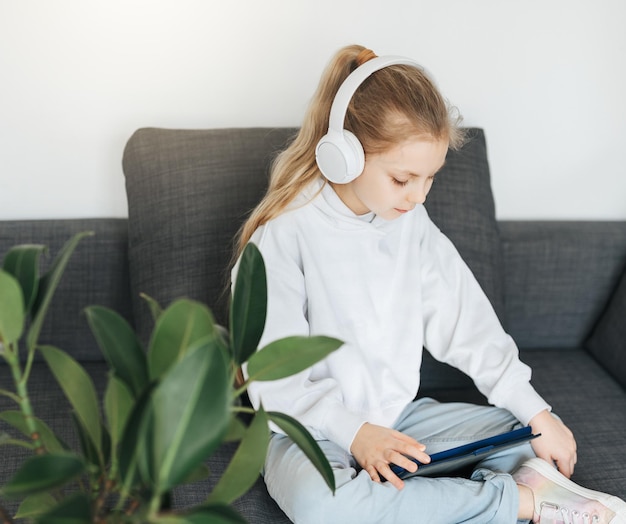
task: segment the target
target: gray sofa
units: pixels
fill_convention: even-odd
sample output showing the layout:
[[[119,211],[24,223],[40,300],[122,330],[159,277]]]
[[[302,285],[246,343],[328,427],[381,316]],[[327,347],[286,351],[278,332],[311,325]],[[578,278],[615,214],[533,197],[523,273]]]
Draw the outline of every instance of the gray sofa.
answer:
[[[586,486],[626,497],[626,336],[622,326],[626,311],[626,222],[496,221],[484,135],[480,129],[471,129],[469,143],[459,152],[451,154],[430,195],[426,206],[434,221],[453,241],[482,284],[502,322],[520,346],[522,360],[534,368],[533,383],[575,433],[580,448],[575,480]],[[97,234],[80,243],[54,300],[40,340],[67,350],[83,363],[101,392],[105,385],[106,367],[81,312],[86,305],[99,304],[114,308],[135,326],[145,343],[152,326],[150,312],[138,293],[145,292],[165,305],[181,295],[207,302],[220,322],[225,323],[227,271],[234,233],[266,187],[268,166],[273,156],[289,141],[296,129],[252,129],[192,130],[139,129],[129,140],[123,158],[129,208],[129,219],[17,220],[0,222],[0,255],[17,243],[45,243],[53,255],[74,231],[94,230]],[[66,402],[43,362],[36,361],[29,386],[37,414],[67,441],[75,445]],[[427,356],[423,368],[423,388],[418,394],[445,400],[485,401],[468,378]],[[254,488],[234,505],[251,522],[288,522],[258,480]],[[233,445],[223,446],[209,461],[212,477],[175,492],[173,500],[176,507],[203,500],[233,452]],[[0,446],[0,484],[7,480],[25,453],[18,448]],[[0,388],[10,385],[10,370],[0,364]],[[7,398],[0,396],[0,411],[15,408]],[[0,420],[0,431],[11,431]]]

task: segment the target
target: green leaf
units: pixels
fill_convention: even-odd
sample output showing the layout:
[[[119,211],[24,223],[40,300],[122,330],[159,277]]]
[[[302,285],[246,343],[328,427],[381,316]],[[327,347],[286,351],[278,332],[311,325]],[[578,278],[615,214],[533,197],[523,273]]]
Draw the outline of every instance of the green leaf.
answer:
[[[230,418],[229,412],[231,396],[228,367],[224,352],[215,338],[202,340],[191,348],[187,354],[169,370],[155,390],[152,403],[154,414],[154,457],[158,492],[163,493],[180,483],[220,444],[227,430]]]
[[[93,235],[93,232],[83,232],[75,235],[64,245],[53,262],[51,268],[40,280],[36,299],[33,305],[33,318],[27,336],[27,346],[30,350],[36,346],[50,302],[59,283],[71,256],[77,245],[84,237]]]
[[[163,312],[162,308],[158,302],[152,297],[144,293],[140,293],[140,297],[145,300],[150,310],[153,321],[156,323]]]
[[[113,449],[122,437],[125,426],[134,404],[133,395],[123,381],[119,379],[114,375],[110,375],[107,387],[104,396],[104,409],[110,433]]]
[[[78,456],[68,453],[57,453],[32,456],[25,461],[22,466],[8,483],[4,486],[0,492],[8,498],[16,498],[48,491],[62,486],[83,472],[85,467],[83,462]]]
[[[57,437],[45,422],[35,417],[33,417],[41,440],[46,450],[53,453],[63,451],[68,449],[67,445],[57,438]],[[21,411],[13,410],[9,410],[0,413],[0,420],[4,421],[19,431],[27,437],[31,438],[30,430],[25,420],[24,415]]]
[[[303,425],[293,418],[285,414],[277,412],[268,412],[269,419],[279,427],[305,454],[313,464],[324,479],[326,483],[333,493],[335,492],[335,480],[332,468],[324,454],[317,443]]]
[[[119,467],[122,480],[126,489],[147,486],[153,477],[151,468],[152,466],[154,426],[152,406],[152,397],[155,385],[150,385],[137,400],[128,418],[119,447]]]
[[[75,411],[70,412],[70,413],[75,430],[79,438],[80,447],[82,454],[86,461],[95,466],[98,467],[103,463],[103,458],[99,453],[83,424],[82,424]]]
[[[237,450],[233,456],[226,470],[209,496],[207,502],[218,502],[229,504],[247,492],[254,484],[258,478],[264,464],[269,440],[268,416],[261,406],[257,412],[246,432]]]
[[[210,475],[210,471],[209,467],[205,464],[201,463],[193,470],[189,476],[185,478],[182,484],[189,484],[197,482],[206,479]]]
[[[206,306],[198,302],[187,299],[181,299],[176,301],[164,311],[158,320],[150,344],[149,359],[149,372],[152,379],[159,378],[177,361],[184,357],[192,344],[207,337],[216,338],[215,324],[212,314]]]
[[[100,457],[103,458],[102,449],[102,431],[99,413],[99,405],[95,388],[91,379],[84,369],[68,354],[52,346],[43,346],[39,349],[68,400],[74,409],[79,420],[88,434]]]
[[[265,266],[261,253],[254,244],[248,243],[240,259],[230,311],[230,325],[233,356],[237,364],[241,365],[256,351],[263,332],[266,318],[267,298],[267,290]]]
[[[136,399],[148,383],[147,359],[135,333],[125,319],[113,310],[99,306],[92,306],[85,309],[88,322],[99,346],[109,365],[117,377],[123,381],[133,393]]]
[[[0,344],[7,346],[18,341],[23,332],[25,319],[24,312],[24,301],[21,287],[16,279],[10,273],[0,269]]]
[[[251,356],[248,362],[247,372],[251,380],[262,381],[275,380],[289,376],[304,370],[321,360],[340,347],[344,343],[338,339],[322,336],[307,337],[301,336],[291,336],[272,342]]]
[[[48,493],[41,493],[39,494],[31,495],[23,500],[18,509],[15,518],[32,518],[42,514],[54,507],[57,503],[53,496]]]
[[[91,504],[88,494],[79,492],[64,499],[57,505],[49,511],[36,519],[38,524],[91,524],[93,520],[91,509]]]
[[[12,248],[6,254],[3,263],[3,269],[14,276],[19,282],[23,294],[25,311],[29,312],[35,300],[37,293],[39,281],[39,261],[41,254],[46,248],[42,245],[20,245]]]
[[[246,427],[240,418],[236,415],[232,415],[227,433],[224,438],[224,441],[227,442],[240,441],[243,437],[246,431]]]

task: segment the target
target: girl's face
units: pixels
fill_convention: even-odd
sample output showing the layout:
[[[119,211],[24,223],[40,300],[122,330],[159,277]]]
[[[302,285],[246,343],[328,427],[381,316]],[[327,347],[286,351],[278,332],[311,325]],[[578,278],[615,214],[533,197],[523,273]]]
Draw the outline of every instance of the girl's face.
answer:
[[[362,174],[348,184],[333,184],[334,190],[346,205],[357,215],[373,212],[385,220],[392,220],[411,210],[418,204],[423,204],[430,189],[435,175],[443,166],[448,148],[448,142],[443,140],[430,140],[422,138],[414,138],[400,144],[382,153],[367,156]]]

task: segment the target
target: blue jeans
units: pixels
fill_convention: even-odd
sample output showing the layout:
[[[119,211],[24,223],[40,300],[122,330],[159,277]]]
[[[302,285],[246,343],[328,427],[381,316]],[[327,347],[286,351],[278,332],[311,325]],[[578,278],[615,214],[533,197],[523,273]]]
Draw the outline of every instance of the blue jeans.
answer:
[[[406,480],[404,489],[399,491],[389,483],[375,483],[359,466],[352,455],[330,441],[317,441],[333,468],[337,490],[334,497],[319,474],[298,447],[286,435],[272,434],[265,466],[264,477],[269,493],[294,523],[391,523],[395,524],[408,523],[448,524],[465,523],[485,524],[490,523],[513,524],[517,522],[519,495],[517,487],[511,475],[524,461],[535,456],[529,443],[492,455],[476,466],[470,478],[414,477]],[[441,403],[425,397],[408,405],[394,424],[394,428],[414,438],[427,446],[426,452],[431,454],[522,426],[508,411],[498,408],[461,403]]]

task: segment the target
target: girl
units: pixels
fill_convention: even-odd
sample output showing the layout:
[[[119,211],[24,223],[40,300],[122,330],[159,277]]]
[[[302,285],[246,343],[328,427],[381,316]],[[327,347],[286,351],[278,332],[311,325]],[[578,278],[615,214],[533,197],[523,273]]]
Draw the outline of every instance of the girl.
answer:
[[[326,69],[297,138],[275,163],[268,192],[241,229],[237,252],[253,241],[263,254],[267,270],[268,314],[261,346],[285,336],[323,334],[341,339],[345,344],[323,361],[298,375],[273,382],[256,382],[248,389],[253,405],[293,415],[311,431],[333,467],[337,488],[334,497],[300,449],[278,431],[272,434],[264,474],[269,493],[294,522],[343,522],[514,523],[517,519],[538,521],[626,523],[626,503],[614,497],[582,488],[568,480],[576,462],[576,443],[571,433],[530,385],[530,369],[519,361],[517,347],[501,327],[487,298],[449,240],[434,226],[422,205],[449,149],[461,146],[464,134],[435,86],[417,63],[397,57],[379,57],[359,45],[341,49]],[[469,479],[414,477],[402,482],[390,468],[395,464],[413,472],[418,467],[410,458],[426,463],[431,453],[512,429],[527,424],[543,436],[524,446],[491,456],[478,465]],[[419,387],[422,347],[468,374],[495,407],[439,403],[431,399],[413,400]]]

